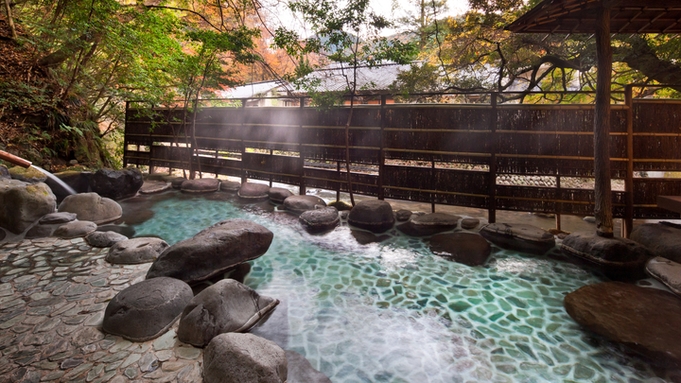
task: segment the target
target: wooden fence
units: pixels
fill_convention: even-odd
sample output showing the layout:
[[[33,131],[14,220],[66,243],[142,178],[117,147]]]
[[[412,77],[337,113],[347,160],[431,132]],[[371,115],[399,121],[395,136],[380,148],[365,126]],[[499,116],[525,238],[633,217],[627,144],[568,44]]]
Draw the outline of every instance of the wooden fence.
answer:
[[[388,104],[355,106],[349,136],[353,192],[377,197],[481,208],[489,210],[489,221],[494,222],[496,209],[578,215],[593,215],[594,190],[588,184],[593,174],[593,105],[554,105],[496,104],[496,94],[491,94],[492,103],[486,105],[452,104]],[[194,143],[189,131],[191,116],[184,116],[181,110],[164,109],[144,110],[130,106],[126,112],[124,165],[140,165],[181,169],[298,185],[302,195],[307,187],[346,191],[344,127],[350,110],[346,107],[321,110],[312,107],[212,107],[197,111]],[[630,221],[634,218],[679,218],[678,214],[656,208],[656,195],[681,195],[681,178],[644,176],[650,172],[681,172],[681,101],[633,100],[628,96],[625,105],[613,105],[610,147],[613,183],[622,188],[612,187],[613,216]]]

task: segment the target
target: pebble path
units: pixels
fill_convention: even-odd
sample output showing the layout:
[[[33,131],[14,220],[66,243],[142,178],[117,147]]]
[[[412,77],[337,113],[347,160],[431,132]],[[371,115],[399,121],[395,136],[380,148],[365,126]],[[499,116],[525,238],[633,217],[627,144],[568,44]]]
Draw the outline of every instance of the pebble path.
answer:
[[[144,279],[150,264],[132,265],[111,265],[104,260],[109,248],[92,248],[83,238],[69,239],[43,238],[0,245],[0,382],[133,382],[201,382],[202,350],[176,340],[177,323],[161,337],[145,342],[131,342],[119,337],[102,333],[101,327],[104,311],[109,301],[121,290]]]

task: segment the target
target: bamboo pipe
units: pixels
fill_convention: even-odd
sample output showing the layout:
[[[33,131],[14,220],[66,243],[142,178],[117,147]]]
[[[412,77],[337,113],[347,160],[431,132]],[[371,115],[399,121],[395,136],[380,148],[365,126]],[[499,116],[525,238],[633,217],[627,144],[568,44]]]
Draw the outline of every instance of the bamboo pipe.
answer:
[[[0,159],[11,163],[15,165],[23,167],[28,168],[33,164],[29,161],[22,158],[1,150],[0,151]]]

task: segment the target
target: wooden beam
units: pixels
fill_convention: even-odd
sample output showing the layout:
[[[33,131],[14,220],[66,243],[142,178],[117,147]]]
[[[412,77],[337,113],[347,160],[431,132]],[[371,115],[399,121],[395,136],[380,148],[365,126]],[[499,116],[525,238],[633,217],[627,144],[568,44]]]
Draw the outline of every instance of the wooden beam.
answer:
[[[594,151],[595,199],[595,216],[598,236],[613,237],[613,231],[611,189],[611,175],[609,143],[610,119],[610,98],[612,67],[612,50],[610,36],[610,9],[604,0],[597,9],[596,37],[597,51],[597,83],[594,119]]]

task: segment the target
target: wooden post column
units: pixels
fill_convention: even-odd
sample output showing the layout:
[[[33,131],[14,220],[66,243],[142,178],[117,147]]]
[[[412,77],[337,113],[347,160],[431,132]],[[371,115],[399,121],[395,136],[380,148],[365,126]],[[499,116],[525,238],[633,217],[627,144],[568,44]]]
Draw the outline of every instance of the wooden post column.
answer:
[[[595,216],[598,236],[612,237],[613,233],[610,158],[609,144],[610,120],[610,96],[612,65],[612,50],[610,36],[610,15],[609,0],[601,0],[597,12],[596,32],[597,56],[597,81],[594,120],[594,150],[595,198]]]

